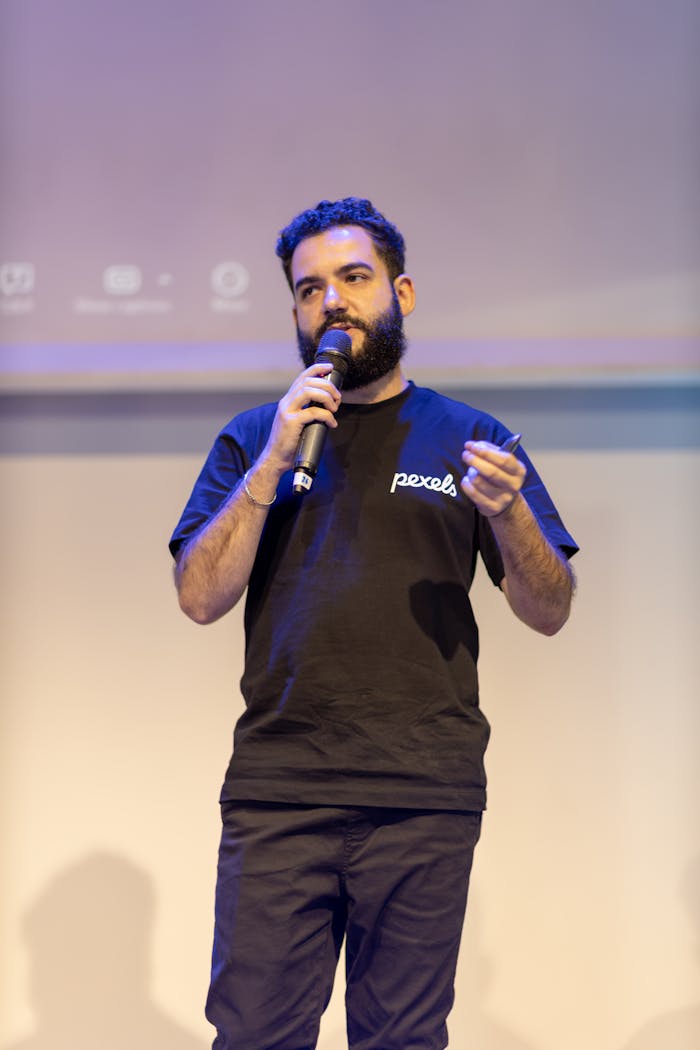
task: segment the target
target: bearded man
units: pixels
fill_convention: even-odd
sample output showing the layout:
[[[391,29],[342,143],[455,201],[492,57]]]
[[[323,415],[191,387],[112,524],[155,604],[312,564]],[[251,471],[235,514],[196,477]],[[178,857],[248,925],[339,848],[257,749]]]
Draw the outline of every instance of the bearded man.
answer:
[[[479,555],[516,616],[541,634],[555,634],[568,618],[574,584],[567,560],[577,549],[527,455],[506,450],[510,431],[485,413],[414,385],[403,376],[403,320],[415,307],[414,281],[404,272],[404,237],[368,200],[348,198],[301,212],[280,234],[277,249],[294,298],[293,314],[304,368],[279,402],[243,413],[221,430],[171,541],[180,606],[197,623],[209,623],[229,612],[247,588],[245,667],[241,685],[246,707],[235,728],[233,753],[221,794],[223,826],[218,871],[214,952],[207,1015],[216,1028],[215,1050],[308,1050],[316,1046],[321,1015],[328,1002],[341,947],[345,940],[347,1031],[351,1050],[440,1050],[447,1045],[447,1027],[471,865],[485,803],[484,753],[490,729],[479,705],[477,677],[478,633],[468,594]],[[292,490],[292,470],[303,427],[317,421],[329,429],[312,488],[300,495]],[[342,394],[329,380],[332,364],[314,361],[319,341],[330,328],[344,329],[352,343]]]

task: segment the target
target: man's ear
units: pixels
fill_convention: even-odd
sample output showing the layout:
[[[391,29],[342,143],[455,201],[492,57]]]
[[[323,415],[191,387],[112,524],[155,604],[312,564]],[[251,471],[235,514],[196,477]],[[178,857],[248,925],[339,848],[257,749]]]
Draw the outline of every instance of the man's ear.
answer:
[[[403,316],[407,316],[413,311],[415,304],[415,289],[412,279],[406,274],[402,274],[393,280],[393,285],[401,310]]]
[[[294,320],[295,326],[299,324],[298,323],[297,309],[295,304],[292,309],[293,318]]]

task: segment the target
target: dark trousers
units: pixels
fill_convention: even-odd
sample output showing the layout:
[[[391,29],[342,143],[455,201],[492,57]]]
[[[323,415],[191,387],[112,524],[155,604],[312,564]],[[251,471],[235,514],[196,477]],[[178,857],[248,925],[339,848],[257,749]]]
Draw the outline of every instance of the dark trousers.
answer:
[[[447,1044],[446,1018],[453,1004],[455,973],[473,853],[480,831],[481,813],[229,802],[222,806],[223,826],[218,873],[212,977],[206,1015],[218,1031],[213,1050],[311,1050],[316,1046],[321,1015],[329,1001],[342,941],[346,938],[346,998],[348,1039],[351,1050],[442,1050]]]

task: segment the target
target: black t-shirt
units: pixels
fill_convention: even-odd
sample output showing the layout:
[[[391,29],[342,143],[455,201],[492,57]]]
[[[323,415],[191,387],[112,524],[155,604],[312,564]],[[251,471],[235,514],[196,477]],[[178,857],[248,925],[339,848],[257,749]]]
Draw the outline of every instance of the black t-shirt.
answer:
[[[478,631],[468,596],[479,553],[493,582],[499,585],[505,572],[490,526],[460,490],[463,441],[484,439],[501,445],[510,432],[488,415],[412,383],[398,396],[372,405],[341,404],[337,417],[339,426],[329,430],[319,469],[310,493],[294,495],[289,471],[282,479],[262,535],[247,594],[245,668],[241,683],[246,709],[235,728],[233,752],[221,799],[480,810],[485,804],[484,756],[490,728],[479,706],[477,673]],[[210,454],[171,541],[172,553],[209,520],[265,446],[276,409],[273,403],[241,414],[223,429]],[[517,452],[529,469],[523,492],[549,542],[569,557],[577,549],[528,458]]]

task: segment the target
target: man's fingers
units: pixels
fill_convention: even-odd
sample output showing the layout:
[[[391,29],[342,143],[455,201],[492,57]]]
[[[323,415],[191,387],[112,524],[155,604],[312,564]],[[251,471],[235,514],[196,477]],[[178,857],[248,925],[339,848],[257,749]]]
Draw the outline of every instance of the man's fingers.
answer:
[[[514,454],[486,441],[466,441],[461,457],[467,469],[461,483],[462,491],[476,506],[481,513],[489,517],[502,513],[513,502],[521,488],[526,475],[526,468]]]
[[[296,412],[313,402],[323,405],[331,411],[335,411],[339,405],[341,399],[340,394],[334,385],[320,376],[310,376],[304,373],[293,384],[283,401],[290,412]]]
[[[465,442],[462,458],[472,478],[477,473],[486,478],[496,478],[500,472],[516,477],[524,478],[526,471],[524,466],[518,458],[512,453],[504,451],[488,442],[470,442]]]
[[[317,421],[322,422],[329,427],[336,428],[338,424],[333,412],[319,405],[312,403],[298,413],[298,421],[304,426],[309,423]]]

